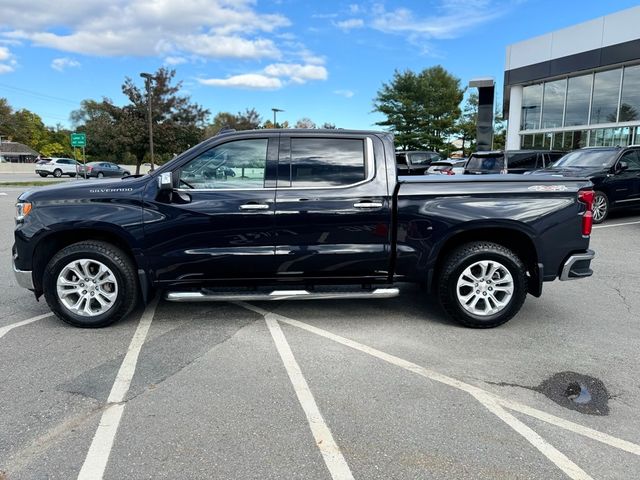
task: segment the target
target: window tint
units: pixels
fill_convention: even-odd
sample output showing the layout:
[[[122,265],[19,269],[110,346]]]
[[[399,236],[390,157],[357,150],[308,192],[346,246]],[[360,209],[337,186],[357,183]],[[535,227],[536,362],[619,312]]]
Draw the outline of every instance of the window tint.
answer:
[[[640,159],[637,150],[632,150],[627,152],[621,157],[620,161],[627,162],[629,170],[640,170]]]
[[[291,167],[292,187],[324,187],[348,185],[364,180],[366,176],[365,170],[364,141],[360,139],[308,138],[291,138]]]
[[[411,164],[418,165],[430,163],[432,156],[431,154],[423,153],[414,153],[410,155]]]
[[[617,121],[617,117],[618,109],[617,109],[621,76],[621,69],[595,73],[595,80],[593,92],[593,97],[591,109],[591,124],[608,123]]]
[[[524,87],[523,92],[521,127],[523,130],[536,129],[540,128],[540,117],[542,98],[542,84],[538,84]]]
[[[542,128],[554,128],[562,126],[565,99],[565,95],[567,83],[566,79],[544,83],[544,90],[542,116]]]
[[[407,165],[407,155],[404,153],[397,153],[396,156],[396,163],[399,165]]]
[[[535,169],[536,165],[537,153],[535,152],[533,153],[520,153],[510,154],[508,157],[508,170],[517,169]]]
[[[229,142],[210,149],[191,161],[180,170],[180,188],[215,189],[254,189],[263,188],[266,163],[268,139],[251,139]]]
[[[589,107],[592,85],[592,74],[569,78],[567,94],[565,119],[564,126],[583,125],[588,123]]]

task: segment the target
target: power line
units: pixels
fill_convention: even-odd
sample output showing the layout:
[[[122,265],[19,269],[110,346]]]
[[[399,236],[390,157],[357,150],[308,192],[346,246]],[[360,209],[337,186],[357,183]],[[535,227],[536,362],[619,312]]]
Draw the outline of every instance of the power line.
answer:
[[[70,104],[76,106],[80,105],[80,101],[74,101],[67,99],[59,97],[49,95],[30,90],[12,86],[0,83],[0,88],[16,91],[22,93],[36,97],[42,98]]]

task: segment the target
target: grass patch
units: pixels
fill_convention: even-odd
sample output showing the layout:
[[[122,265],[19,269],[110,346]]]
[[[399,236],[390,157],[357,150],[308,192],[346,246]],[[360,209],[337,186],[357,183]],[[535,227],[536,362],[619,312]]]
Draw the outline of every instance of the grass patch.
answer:
[[[14,187],[43,186],[54,185],[56,184],[65,183],[65,181],[22,181],[20,182],[0,182],[0,187],[4,186],[5,187]]]

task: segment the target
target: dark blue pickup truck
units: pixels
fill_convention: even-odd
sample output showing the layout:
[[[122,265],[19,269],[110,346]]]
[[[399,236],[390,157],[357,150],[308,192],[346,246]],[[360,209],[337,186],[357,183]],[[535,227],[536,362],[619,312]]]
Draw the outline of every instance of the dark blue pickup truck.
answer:
[[[577,279],[591,275],[590,263],[595,253],[588,249],[591,230],[593,193],[591,182],[583,179],[511,175],[467,176],[396,177],[394,138],[389,133],[337,130],[261,130],[221,134],[197,145],[151,174],[112,181],[80,181],[25,192],[18,198],[13,261],[19,284],[45,297],[50,308],[64,321],[80,327],[103,327],[127,315],[139,301],[146,302],[160,289],[170,301],[378,298],[398,295],[397,282],[417,282],[436,294],[448,315],[467,326],[492,327],[506,322],[519,311],[528,292],[539,297],[543,281]]]

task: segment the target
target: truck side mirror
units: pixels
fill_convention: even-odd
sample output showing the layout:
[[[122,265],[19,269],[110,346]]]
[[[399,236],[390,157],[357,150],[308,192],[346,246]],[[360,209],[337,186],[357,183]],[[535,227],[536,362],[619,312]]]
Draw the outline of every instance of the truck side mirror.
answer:
[[[628,169],[628,163],[623,161],[620,161],[618,164],[617,172],[615,173],[620,173]]]
[[[158,178],[158,183],[159,191],[173,191],[173,177],[172,172],[163,172]]]

